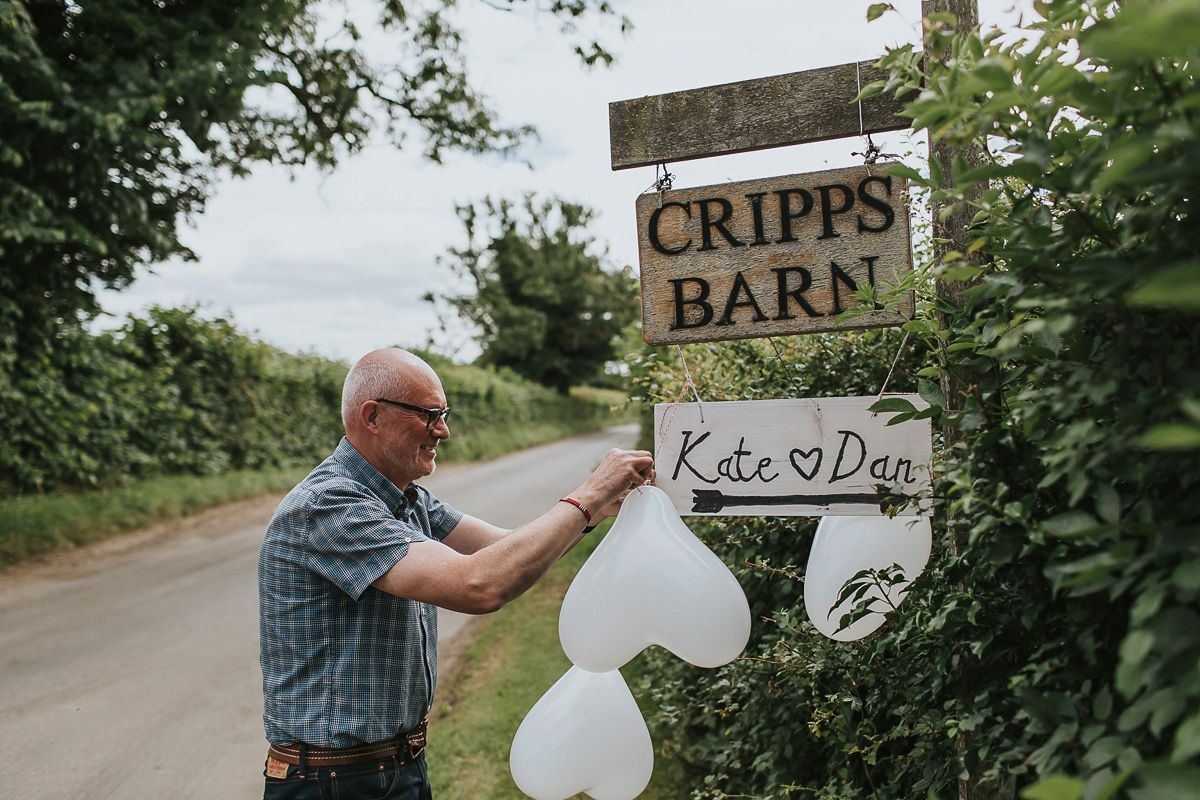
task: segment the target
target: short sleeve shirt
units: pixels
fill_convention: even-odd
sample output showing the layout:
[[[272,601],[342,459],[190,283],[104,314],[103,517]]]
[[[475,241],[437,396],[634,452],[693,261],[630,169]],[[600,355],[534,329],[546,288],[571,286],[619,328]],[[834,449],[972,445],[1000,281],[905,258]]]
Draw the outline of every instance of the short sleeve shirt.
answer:
[[[304,743],[324,747],[347,747],[390,739],[418,724],[430,708],[436,683],[437,607],[386,593],[370,586],[405,555],[411,542],[445,539],[463,516],[415,484],[401,492],[343,439],[335,451],[284,498],[269,525],[259,555],[260,647],[264,697],[264,725],[268,741],[278,745]]]

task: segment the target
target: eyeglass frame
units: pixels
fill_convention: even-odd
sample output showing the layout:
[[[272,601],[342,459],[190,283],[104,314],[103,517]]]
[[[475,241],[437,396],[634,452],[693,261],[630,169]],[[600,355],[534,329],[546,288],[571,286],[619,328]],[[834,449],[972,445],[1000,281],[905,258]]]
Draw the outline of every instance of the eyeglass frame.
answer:
[[[437,426],[439,421],[444,421],[450,412],[450,407],[438,408],[427,408],[384,398],[377,398],[375,402],[389,404],[416,413],[425,414],[427,422],[427,431],[433,431]]]

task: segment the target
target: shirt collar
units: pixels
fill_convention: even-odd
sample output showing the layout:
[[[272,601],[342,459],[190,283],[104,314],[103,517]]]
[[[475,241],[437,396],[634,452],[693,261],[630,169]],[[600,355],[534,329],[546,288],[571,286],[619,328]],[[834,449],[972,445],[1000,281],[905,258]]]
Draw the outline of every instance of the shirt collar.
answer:
[[[334,452],[333,457],[358,479],[375,493],[390,508],[399,514],[418,502],[420,495],[415,485],[411,484],[406,490],[401,490],[372,465],[343,437]]]

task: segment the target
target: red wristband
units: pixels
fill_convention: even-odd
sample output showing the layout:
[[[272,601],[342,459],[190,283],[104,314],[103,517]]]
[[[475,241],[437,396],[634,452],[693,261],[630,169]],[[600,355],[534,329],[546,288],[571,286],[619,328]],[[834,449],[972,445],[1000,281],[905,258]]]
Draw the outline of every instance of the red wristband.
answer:
[[[578,508],[585,516],[587,524],[591,525],[592,519],[592,514],[582,503],[568,496],[560,498],[559,502],[566,502]]]

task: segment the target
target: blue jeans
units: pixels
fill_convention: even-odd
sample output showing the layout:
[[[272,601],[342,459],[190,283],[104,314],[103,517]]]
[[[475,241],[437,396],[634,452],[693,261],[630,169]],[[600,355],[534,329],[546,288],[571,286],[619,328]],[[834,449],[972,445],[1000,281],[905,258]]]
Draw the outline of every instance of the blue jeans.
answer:
[[[417,759],[403,762],[395,756],[348,765],[327,767],[309,766],[304,772],[298,765],[289,765],[286,776],[282,778],[265,777],[264,800],[432,800],[424,752]]]

